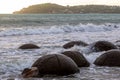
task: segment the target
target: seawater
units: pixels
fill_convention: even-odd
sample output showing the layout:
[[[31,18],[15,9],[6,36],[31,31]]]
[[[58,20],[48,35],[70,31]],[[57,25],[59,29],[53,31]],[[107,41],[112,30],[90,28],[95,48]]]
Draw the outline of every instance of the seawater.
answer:
[[[65,51],[72,50],[78,51],[83,53],[83,54],[90,63],[90,67],[86,67],[80,68],[80,73],[75,74],[67,76],[58,76],[56,77],[48,76],[41,78],[37,79],[39,78],[34,79],[34,78],[27,80],[42,80],[47,79],[58,80],[60,79],[67,80],[65,79],[72,80],[120,80],[120,68],[118,67],[99,67],[94,65],[93,63],[95,59],[99,56],[105,52],[98,52],[86,53],[88,52],[88,48],[87,47],[75,46],[73,48],[67,49],[63,49],[62,46],[66,43],[70,41],[76,41],[80,40],[85,42],[89,44],[100,40],[104,40],[109,41],[115,44],[116,44],[115,41],[120,40],[120,14],[0,14],[0,80],[14,79],[15,80],[24,80],[20,75],[23,69],[27,67],[31,67],[35,60],[44,55],[51,54],[60,54],[60,53]],[[40,46],[40,49],[28,50],[22,50],[18,49],[22,44],[26,44],[27,43],[32,43],[37,45]]]

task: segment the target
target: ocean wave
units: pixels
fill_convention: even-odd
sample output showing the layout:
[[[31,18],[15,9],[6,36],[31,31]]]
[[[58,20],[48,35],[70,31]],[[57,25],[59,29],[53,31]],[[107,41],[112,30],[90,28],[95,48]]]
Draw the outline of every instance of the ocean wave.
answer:
[[[45,26],[41,27],[42,26],[36,27],[32,27],[34,26],[27,28],[29,27],[14,28],[16,27],[10,28],[12,27],[4,29],[1,28],[0,32],[0,36],[10,36],[25,35],[32,35],[47,34],[55,34],[64,33],[79,32],[101,32],[110,31],[118,29],[120,29],[120,24],[115,24],[109,23],[98,25],[90,23],[86,24],[72,25],[58,25],[60,26],[56,25],[48,27],[43,27]]]

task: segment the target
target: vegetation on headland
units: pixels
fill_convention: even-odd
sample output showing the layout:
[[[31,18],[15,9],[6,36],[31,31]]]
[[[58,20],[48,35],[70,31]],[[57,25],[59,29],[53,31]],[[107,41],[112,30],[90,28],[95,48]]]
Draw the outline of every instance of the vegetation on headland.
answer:
[[[26,8],[24,8],[19,11],[12,12],[15,14],[65,14],[63,13],[67,14],[67,13],[69,14],[72,13],[70,14],[74,13],[72,14],[76,13],[74,14],[85,13],[120,13],[120,6],[113,6],[99,5],[85,5],[71,6],[67,5],[69,6],[64,6],[56,4],[48,3],[44,3],[46,4],[39,4],[30,6]]]

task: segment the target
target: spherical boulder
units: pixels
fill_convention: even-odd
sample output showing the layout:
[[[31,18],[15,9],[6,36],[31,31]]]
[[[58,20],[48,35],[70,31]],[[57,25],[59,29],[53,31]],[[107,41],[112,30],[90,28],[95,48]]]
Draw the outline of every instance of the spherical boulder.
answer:
[[[116,46],[110,42],[106,41],[98,41],[94,43],[92,47],[93,50],[97,52],[98,51],[105,51],[113,49],[117,49],[117,46]]]
[[[69,42],[63,45],[63,48],[67,49],[73,47],[75,45],[83,46],[87,46],[88,44],[82,41],[72,41],[70,42]]]
[[[79,67],[89,67],[90,65],[90,64],[83,55],[84,54],[79,53],[81,52],[75,51],[66,51],[61,54],[63,54],[71,58],[78,66]]]
[[[100,56],[95,60],[94,64],[98,66],[107,66],[111,67],[118,66],[120,67],[120,50],[110,50],[106,52]]]
[[[40,47],[34,44],[25,44],[21,46],[20,45],[19,49],[38,49]]]
[[[41,57],[36,61],[35,62],[32,66],[31,70],[28,70],[28,68],[25,72],[25,69],[23,72],[25,73],[22,73],[23,77],[35,77],[47,75],[66,75],[73,74],[80,71],[79,70],[79,69],[75,62],[70,58],[62,54],[48,54],[50,55],[46,55]],[[33,68],[35,69],[32,69]]]

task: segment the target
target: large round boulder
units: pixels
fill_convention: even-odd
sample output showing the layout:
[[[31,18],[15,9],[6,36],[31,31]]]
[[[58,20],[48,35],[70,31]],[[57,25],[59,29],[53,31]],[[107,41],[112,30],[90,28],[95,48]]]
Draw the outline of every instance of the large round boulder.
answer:
[[[63,48],[67,49],[73,47],[74,45],[83,46],[87,46],[88,44],[82,41],[72,41],[70,42],[69,42],[63,45]]]
[[[111,66],[109,67],[119,66],[120,68],[120,50],[111,50],[106,52],[100,56],[95,60],[94,64],[100,66]]]
[[[75,62],[70,58],[64,55],[60,54],[48,54],[50,55],[46,55],[41,57],[36,61],[35,62],[32,66],[33,67],[29,70],[28,68],[25,72],[25,69],[22,74],[24,78],[25,77],[35,77],[47,75],[66,75],[73,74],[80,71],[79,70],[79,69]],[[36,69],[37,67],[37,71]],[[32,69],[33,68],[35,69]]]
[[[98,41],[96,42],[92,45],[93,52],[94,51],[105,51],[113,49],[117,49],[117,45],[116,47],[113,43],[106,41]]]
[[[78,66],[79,67],[89,67],[90,65],[90,64],[83,55],[83,54],[77,51],[66,51],[61,54],[63,54],[71,58]]]
[[[23,45],[18,48],[21,49],[38,49],[40,47],[34,44],[23,44]]]

